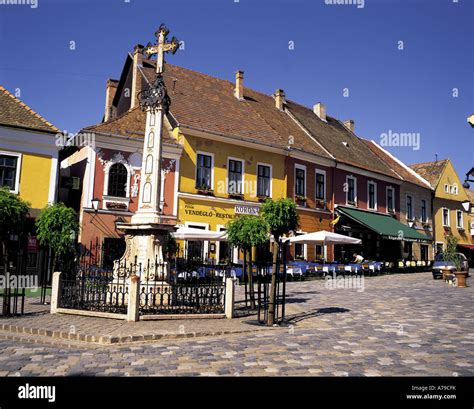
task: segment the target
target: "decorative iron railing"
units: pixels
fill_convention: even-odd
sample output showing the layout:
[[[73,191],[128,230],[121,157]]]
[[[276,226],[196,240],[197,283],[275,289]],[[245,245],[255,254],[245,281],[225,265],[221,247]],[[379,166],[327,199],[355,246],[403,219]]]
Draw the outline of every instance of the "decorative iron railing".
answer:
[[[225,286],[224,282],[206,283],[202,284],[198,283],[178,283],[156,282],[145,281],[141,282],[139,311],[141,315],[176,314],[215,314],[224,313],[225,299]]]
[[[111,270],[104,270],[92,265],[86,265],[80,266],[75,274],[68,274],[61,278],[60,287],[59,302],[58,307],[62,308],[114,313],[127,314],[128,294],[128,281],[126,276],[115,276]]]
[[[218,265],[193,265],[191,269],[181,271],[171,267],[168,263],[148,260],[144,266],[136,260],[132,263],[126,263],[116,264],[113,270],[104,269],[94,265],[78,264],[75,272],[61,275],[59,300],[58,307],[62,308],[123,314],[127,313],[129,298],[130,277],[135,275],[140,278],[138,307],[140,315],[177,314],[217,314],[225,312],[225,279],[229,274],[229,267]]]

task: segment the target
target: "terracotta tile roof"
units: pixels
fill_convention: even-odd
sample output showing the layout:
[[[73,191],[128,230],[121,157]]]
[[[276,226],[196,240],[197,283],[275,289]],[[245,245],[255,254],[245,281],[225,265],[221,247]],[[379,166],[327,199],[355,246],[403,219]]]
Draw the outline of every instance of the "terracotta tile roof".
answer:
[[[396,173],[402,177],[404,181],[420,186],[425,188],[432,189],[428,181],[425,180],[413,170],[404,164],[373,141],[361,139],[370,150],[375,154],[383,161]]]
[[[294,142],[293,148],[328,158],[330,157],[323,149],[313,142],[299,126],[284,112],[280,111],[276,108],[273,97],[262,94],[248,88],[244,88],[244,100],[240,101],[234,97],[234,84],[229,81],[216,78],[198,72],[173,65],[167,64],[164,78],[172,101],[170,109],[171,113],[180,125],[216,133],[235,138],[258,143],[283,149],[287,149],[290,135],[293,136]],[[153,81],[155,74],[153,67],[143,69],[148,81]],[[175,91],[173,92],[173,80],[176,80]]]
[[[446,160],[442,160],[417,164],[410,165],[409,167],[415,171],[421,176],[428,181],[435,189],[448,162],[447,158]]]
[[[81,132],[92,132],[104,134],[142,139],[145,131],[146,117],[146,113],[142,111],[139,107],[137,107],[116,118],[107,122],[101,123],[84,128],[83,128]],[[163,138],[163,142],[170,144],[177,144],[177,142],[169,132],[167,128],[164,126]]]
[[[327,123],[320,119],[311,109],[291,101],[286,105],[293,116],[311,133],[316,140],[335,157],[337,161],[350,165],[369,170],[400,179],[380,158],[367,148],[364,142],[354,134],[347,129],[341,122],[334,118],[327,116]]]
[[[0,125],[2,125],[29,129],[46,132],[57,133],[61,131],[57,128],[17,98],[2,86],[0,86]]]

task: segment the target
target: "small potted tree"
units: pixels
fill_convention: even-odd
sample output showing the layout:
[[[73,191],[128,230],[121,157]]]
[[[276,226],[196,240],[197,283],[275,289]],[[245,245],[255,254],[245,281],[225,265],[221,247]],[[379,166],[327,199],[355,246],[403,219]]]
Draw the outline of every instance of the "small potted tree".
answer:
[[[442,275],[446,277],[446,276],[452,273],[455,275],[457,283],[457,287],[463,288],[467,287],[466,280],[467,275],[467,271],[462,271],[462,265],[461,258],[457,251],[457,247],[458,239],[451,234],[446,236],[446,249],[443,255],[443,260],[447,262],[453,262],[455,269],[453,272],[449,270],[444,270]]]
[[[252,309],[255,309],[255,300],[253,284],[252,261],[252,248],[264,244],[268,239],[268,225],[262,217],[251,215],[243,215],[236,218],[227,225],[227,233],[230,244],[243,250],[244,254],[244,276],[247,265],[246,260],[247,253],[249,257],[248,270],[248,277],[250,301],[250,305]]]

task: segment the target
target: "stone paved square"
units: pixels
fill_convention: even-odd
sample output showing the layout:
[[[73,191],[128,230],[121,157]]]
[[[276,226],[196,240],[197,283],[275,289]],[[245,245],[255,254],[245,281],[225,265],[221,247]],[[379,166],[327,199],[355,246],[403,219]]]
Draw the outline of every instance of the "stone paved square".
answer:
[[[31,314],[22,317],[0,320],[0,325],[29,326],[42,330],[61,331],[73,324],[78,333],[97,336],[165,333],[172,336],[181,333],[182,338],[164,336],[160,339],[114,345],[59,339],[49,336],[0,330],[0,374],[8,376],[90,375],[135,376],[195,376],[300,376],[474,376],[474,335],[473,286],[464,289],[447,286],[442,280],[433,280],[430,273],[416,273],[365,278],[364,291],[353,289],[327,289],[322,280],[288,283],[287,325],[279,328],[267,328],[254,325],[255,316],[246,316],[231,320],[191,320],[149,321],[130,323],[108,319],[48,314],[44,305],[29,306]],[[238,288],[238,298],[242,298],[242,288]],[[186,338],[188,333],[195,333],[191,338]]]

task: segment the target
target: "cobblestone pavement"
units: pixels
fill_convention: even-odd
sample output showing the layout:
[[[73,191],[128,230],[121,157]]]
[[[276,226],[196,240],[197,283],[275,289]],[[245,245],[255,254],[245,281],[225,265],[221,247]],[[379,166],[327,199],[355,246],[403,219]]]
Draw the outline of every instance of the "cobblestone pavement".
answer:
[[[364,292],[356,289],[327,289],[323,281],[296,282],[288,284],[287,314],[291,318],[289,327],[190,339],[171,339],[124,345],[73,344],[64,340],[52,345],[37,343],[39,338],[32,335],[19,336],[16,340],[0,339],[0,375],[16,376],[73,375],[110,375],[131,376],[162,375],[224,375],[229,376],[262,375],[394,376],[399,375],[474,376],[474,287],[463,289],[451,287],[440,280],[433,280],[429,273],[394,275],[364,279]],[[238,319],[239,325],[251,327],[252,317]],[[206,321],[215,327],[224,324],[225,320]]]

